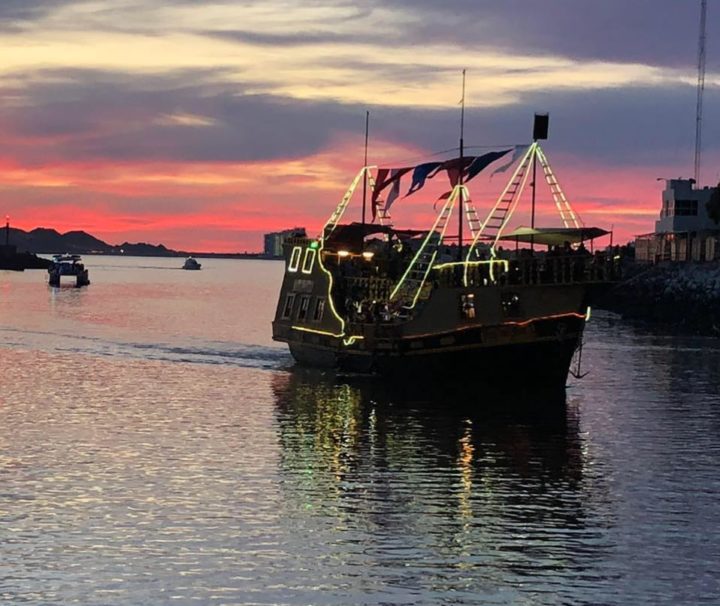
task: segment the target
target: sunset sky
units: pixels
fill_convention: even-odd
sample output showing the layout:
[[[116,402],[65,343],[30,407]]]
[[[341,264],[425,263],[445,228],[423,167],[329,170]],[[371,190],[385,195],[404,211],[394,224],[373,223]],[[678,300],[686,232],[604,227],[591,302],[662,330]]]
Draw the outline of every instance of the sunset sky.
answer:
[[[617,241],[652,230],[663,186],[658,177],[692,177],[700,0],[333,0],[0,0],[0,208],[18,228],[53,227],[61,231],[83,229],[111,243],[144,241],[181,249],[228,252],[261,250],[263,233],[302,224],[316,234],[362,164],[365,112],[370,110],[370,163],[396,167],[438,158],[434,154],[458,145],[462,69],[467,69],[465,145],[496,149],[530,140],[533,112],[550,112],[550,138],[543,146],[568,196],[587,225],[614,226]],[[702,183],[716,185],[720,172],[720,0],[709,0]],[[432,213],[434,189],[397,202],[395,216],[398,226],[422,224]],[[502,175],[489,178],[490,170],[470,183],[473,199],[483,214],[503,187]],[[546,187],[538,189],[545,213],[551,211]]]

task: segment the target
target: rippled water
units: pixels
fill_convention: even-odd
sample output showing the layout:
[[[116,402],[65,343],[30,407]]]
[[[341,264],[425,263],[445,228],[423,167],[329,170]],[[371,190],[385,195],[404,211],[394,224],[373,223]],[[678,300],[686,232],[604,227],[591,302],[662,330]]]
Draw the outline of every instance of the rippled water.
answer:
[[[294,370],[286,350],[271,342],[269,324],[283,267],[275,262],[204,260],[202,272],[183,272],[175,259],[87,258],[92,284],[87,289],[48,289],[42,272],[0,273],[0,603],[121,605],[208,604],[720,604],[720,473],[720,342],[653,335],[597,313],[588,327],[583,363],[591,374],[570,384],[566,401],[505,401],[470,388],[421,399],[400,387]]]

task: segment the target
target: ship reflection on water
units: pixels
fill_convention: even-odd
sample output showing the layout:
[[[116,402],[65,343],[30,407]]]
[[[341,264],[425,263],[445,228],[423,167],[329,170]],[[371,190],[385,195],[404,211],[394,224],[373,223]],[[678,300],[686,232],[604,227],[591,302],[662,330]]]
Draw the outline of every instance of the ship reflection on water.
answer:
[[[602,482],[585,478],[585,463],[577,407],[562,395],[547,399],[511,400],[466,392],[464,400],[453,400],[432,394],[424,399],[402,397],[401,390],[370,384],[349,385],[306,370],[277,376],[273,385],[278,415],[284,497],[293,514],[295,526],[306,538],[310,552],[334,565],[387,571],[367,583],[408,583],[428,598],[451,591],[471,594],[503,588],[506,597],[512,597],[514,590],[508,589],[528,575],[541,575],[546,591],[557,596],[572,590],[567,580],[595,570],[597,583],[608,579],[594,565],[605,557],[609,546],[598,529],[609,524]]]

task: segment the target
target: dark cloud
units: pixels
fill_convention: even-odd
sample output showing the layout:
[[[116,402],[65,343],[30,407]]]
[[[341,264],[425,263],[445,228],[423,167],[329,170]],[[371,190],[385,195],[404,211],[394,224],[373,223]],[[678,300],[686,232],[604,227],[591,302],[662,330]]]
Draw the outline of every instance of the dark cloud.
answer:
[[[550,112],[550,137],[546,148],[565,155],[574,155],[584,162],[598,161],[604,165],[618,166],[691,164],[695,130],[695,96],[692,90],[682,87],[665,89],[646,88],[594,91],[563,91],[540,93],[525,96],[519,104],[500,108],[472,109],[466,113],[466,144],[496,146],[525,142],[531,138],[533,113]],[[443,112],[409,112],[384,109],[382,114],[389,115],[376,126],[400,140],[410,139],[429,149],[441,149],[443,140],[450,147],[457,138],[459,117],[457,111]],[[707,108],[704,132],[705,147],[709,155],[720,155],[720,90],[709,90],[706,98]]]
[[[216,38],[255,45],[273,47],[294,47],[318,44],[326,45],[356,43],[385,43],[388,41],[383,36],[363,33],[350,34],[350,35],[332,31],[321,31],[321,30],[279,34],[239,29],[204,31],[200,35]]]
[[[11,139],[29,141],[25,148],[6,147],[5,154],[23,157],[25,161],[38,164],[61,157],[67,160],[85,159],[207,161],[244,161],[296,157],[322,150],[331,136],[352,120],[355,109],[331,104],[304,102],[269,96],[245,94],[242,86],[223,83],[224,72],[203,70],[151,75],[139,75],[81,70],[53,70],[30,75],[20,89],[0,90],[0,95],[23,96],[25,103],[0,109],[0,122]],[[176,123],[172,117],[195,116],[213,123],[208,126],[190,126]]]
[[[353,136],[361,140],[366,107],[329,102],[301,101],[276,96],[247,94],[242,84],[227,84],[224,71],[196,70],[156,75],[134,75],[118,73],[76,70],[44,72],[29,75],[20,89],[5,91],[25,99],[24,105],[0,109],[0,122],[6,135],[0,142],[0,153],[36,165],[57,161],[115,160],[120,161],[235,162],[295,158],[321,151],[337,138]],[[689,164],[694,143],[695,94],[690,86],[583,91],[559,90],[525,95],[517,105],[466,111],[466,145],[501,145],[525,142],[530,138],[532,117],[535,111],[551,112],[551,134],[548,149],[612,165]],[[446,110],[378,107],[370,107],[372,139],[403,142],[431,152],[455,147],[458,136],[459,111],[455,106]],[[704,137],[708,154],[717,153],[720,142],[720,89],[707,89]],[[211,125],[191,126],[179,124],[177,118],[197,116]]]
[[[670,0],[545,0],[541,3],[522,0],[446,0],[441,3],[434,0],[397,0],[388,6],[401,8],[413,17],[404,34],[418,43],[449,42],[468,47],[494,47],[513,52],[550,53],[574,58],[643,63],[660,66],[691,66],[695,64],[699,26],[699,3]],[[720,22],[720,15],[712,16],[718,7],[710,6],[708,18],[708,37],[712,39],[714,23]]]
[[[333,44],[358,42],[409,46],[435,44],[451,44],[468,50],[493,48],[514,53],[554,54],[575,59],[643,63],[655,66],[692,68],[696,63],[700,3],[669,0],[547,0],[540,2],[525,0],[382,0],[365,0],[360,6],[347,0],[325,0],[320,2],[298,2],[298,6],[314,5],[327,8],[327,16],[319,18],[310,28],[291,33],[278,33],[240,27],[217,31],[199,32],[209,36],[267,46],[290,47],[312,43]],[[28,24],[52,11],[80,0],[1,0],[0,7],[0,28],[14,28],[21,24]],[[134,5],[98,5],[96,14],[106,14],[104,29],[130,31],[123,24],[123,17]],[[719,53],[713,53],[713,41],[717,38],[720,7],[710,2],[708,13],[709,67],[720,66]],[[197,0],[142,0],[136,8],[183,6],[197,6]],[[255,3],[241,0],[215,1],[206,4],[240,7]],[[388,10],[393,12],[393,21],[376,28],[378,15],[386,15]],[[172,32],[175,25],[170,21],[157,25],[156,34]],[[291,5],[277,8],[289,12],[293,10]],[[340,14],[332,8],[344,8]]]
[[[450,44],[466,49],[493,48],[511,53],[552,54],[576,59],[646,64],[663,67],[691,67],[696,64],[697,44],[699,28],[699,4],[669,0],[546,0],[539,2],[524,0],[444,0],[395,0],[391,2],[373,0],[365,3],[367,11],[343,19],[357,24],[355,29],[334,30],[332,22],[318,23],[317,29],[289,34],[274,34],[243,29],[207,32],[206,35],[256,44],[290,47],[314,43],[328,44],[358,42],[408,46],[434,44]],[[383,34],[370,28],[364,18],[381,9],[392,9],[399,21],[392,21],[398,30]],[[708,38],[712,47],[714,24],[719,22],[718,7],[710,6],[708,17]],[[346,6],[346,2],[327,2],[329,6]],[[709,65],[720,65],[710,57]]]
[[[17,30],[28,24],[45,16],[53,11],[78,1],[76,0],[0,0],[0,31],[12,31]]]

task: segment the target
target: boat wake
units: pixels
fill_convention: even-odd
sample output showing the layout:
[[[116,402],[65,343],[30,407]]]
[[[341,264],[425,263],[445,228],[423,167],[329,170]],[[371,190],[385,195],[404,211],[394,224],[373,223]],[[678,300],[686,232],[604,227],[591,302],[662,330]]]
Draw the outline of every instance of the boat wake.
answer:
[[[283,348],[239,343],[195,340],[178,343],[152,343],[115,341],[99,337],[61,334],[45,331],[32,331],[9,328],[0,328],[0,339],[5,347],[38,350],[53,353],[119,358],[141,359],[155,361],[200,364],[218,364],[260,369],[281,370],[291,367],[293,362],[289,353]]]

